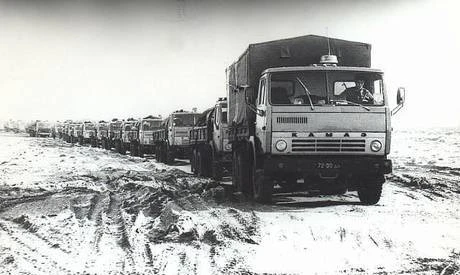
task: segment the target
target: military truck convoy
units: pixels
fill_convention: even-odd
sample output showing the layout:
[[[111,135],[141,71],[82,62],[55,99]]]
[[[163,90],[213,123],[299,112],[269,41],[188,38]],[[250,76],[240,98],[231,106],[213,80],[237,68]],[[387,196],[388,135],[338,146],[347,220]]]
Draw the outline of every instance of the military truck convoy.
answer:
[[[392,172],[392,162],[389,158],[391,138],[391,117],[403,106],[405,97],[403,88],[398,89],[396,109],[390,110],[382,71],[371,67],[371,45],[367,44],[312,35],[255,44],[251,44],[238,59],[226,69],[227,97],[219,99],[213,107],[201,113],[180,110],[173,112],[166,118],[150,116],[137,120],[133,119],[92,122],[64,122],[61,137],[68,142],[78,141],[107,149],[114,149],[124,155],[128,150],[133,157],[153,153],[158,161],[170,164],[177,158],[189,158],[192,171],[197,175],[221,179],[224,173],[231,175],[234,188],[259,202],[270,202],[275,187],[282,191],[306,191],[327,194],[338,194],[356,190],[363,204],[374,204],[379,201],[386,174]]]

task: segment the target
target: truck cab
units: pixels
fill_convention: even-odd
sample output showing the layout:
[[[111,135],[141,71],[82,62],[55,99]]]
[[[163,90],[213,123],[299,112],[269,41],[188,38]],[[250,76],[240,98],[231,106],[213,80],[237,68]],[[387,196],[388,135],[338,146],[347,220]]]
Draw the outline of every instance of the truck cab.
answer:
[[[109,151],[112,147],[116,148],[116,150],[118,153],[121,149],[122,138],[121,135],[122,123],[124,122],[115,118],[109,123],[108,128],[108,147]]]
[[[382,72],[374,69],[330,66],[291,67],[266,69],[262,74],[256,104],[257,111],[255,133],[258,143],[259,154],[271,156],[265,160],[263,170],[268,171],[267,176],[272,178],[283,187],[290,190],[298,189],[297,179],[304,179],[303,188],[320,190],[325,193],[359,189],[361,182],[367,178],[372,178],[376,186],[384,182],[384,174],[391,173],[391,162],[387,157],[390,151],[391,136],[390,113]],[[357,81],[365,83],[361,92],[357,85]]]
[[[155,154],[155,143],[153,135],[154,131],[161,129],[161,127],[163,120],[159,117],[154,116],[150,115],[139,120],[135,125],[138,132],[137,138],[132,140],[131,146],[132,150],[132,154],[134,151],[134,156],[138,156],[142,157],[146,154]]]
[[[232,161],[232,148],[228,138],[228,124],[227,113],[228,107],[226,98],[219,98],[215,106],[207,110],[199,117],[197,122],[194,127],[190,130],[190,141],[192,152],[190,160],[192,171],[197,175],[209,177],[210,176],[217,180],[221,179],[225,170],[230,170]]]
[[[195,124],[200,114],[198,113],[181,110],[178,110],[169,115],[163,122],[162,126],[164,130],[158,131],[154,131],[154,138],[157,144],[156,149],[157,160],[163,162],[171,164],[175,158],[189,158],[191,152],[189,138],[189,132]]]
[[[97,143],[96,142],[96,126],[94,122],[89,121],[85,121],[82,125],[82,134],[80,142],[81,144],[85,144],[89,143],[92,147],[96,147]]]
[[[136,126],[136,124],[138,121],[132,118],[126,119],[128,120],[123,121],[121,128],[122,129],[121,144],[119,153],[124,154],[126,154],[126,150],[129,149],[131,154],[133,155],[133,148],[130,147],[132,141],[137,139],[138,137],[138,130]]]
[[[71,143],[75,143],[77,142],[81,143],[83,132],[83,123],[81,122],[77,122],[79,123],[73,123],[71,126]]]
[[[40,121],[36,123],[36,127],[35,132],[37,137],[51,137],[52,135],[52,129],[53,127],[50,122],[44,121]]]
[[[109,148],[108,139],[108,129],[109,123],[103,120],[100,120],[96,125],[96,142],[98,147],[100,143],[100,146],[105,149],[111,149]]]

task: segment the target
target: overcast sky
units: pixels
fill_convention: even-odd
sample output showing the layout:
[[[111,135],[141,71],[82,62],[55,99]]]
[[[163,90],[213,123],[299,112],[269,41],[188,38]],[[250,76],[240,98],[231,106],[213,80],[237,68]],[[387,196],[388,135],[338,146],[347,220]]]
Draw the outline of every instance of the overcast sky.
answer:
[[[168,115],[172,110],[197,108],[203,110],[211,106],[219,96],[225,96],[225,68],[243,52],[248,44],[309,34],[326,35],[326,26],[333,37],[372,44],[373,67],[384,70],[391,102],[394,107],[396,87],[405,86],[407,91],[407,105],[393,120],[395,127],[433,126],[460,126],[460,92],[457,84],[460,56],[460,17],[456,14],[460,8],[457,0],[433,1],[400,0],[388,1],[236,1],[212,0],[145,1],[52,1],[0,0],[0,119],[101,119],[137,117],[153,114]]]

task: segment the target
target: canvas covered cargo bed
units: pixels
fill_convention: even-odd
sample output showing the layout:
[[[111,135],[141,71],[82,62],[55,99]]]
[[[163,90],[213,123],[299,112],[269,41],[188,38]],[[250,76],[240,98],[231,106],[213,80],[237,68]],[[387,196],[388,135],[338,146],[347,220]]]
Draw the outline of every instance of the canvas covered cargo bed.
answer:
[[[328,54],[328,41],[327,37],[312,35],[305,36],[259,43],[250,45],[237,61],[227,68],[226,72],[227,76],[227,88],[229,108],[228,113],[228,120],[231,127],[241,126],[247,127],[255,120],[255,116],[254,112],[248,109],[245,103],[245,97],[243,89],[236,89],[244,85],[250,86],[246,92],[246,96],[251,103],[255,102],[258,88],[258,81],[263,71],[269,68],[281,67],[306,66],[319,63],[320,57]],[[371,67],[371,45],[365,43],[329,38],[330,49],[332,54],[337,56],[339,62],[338,66],[361,67]]]

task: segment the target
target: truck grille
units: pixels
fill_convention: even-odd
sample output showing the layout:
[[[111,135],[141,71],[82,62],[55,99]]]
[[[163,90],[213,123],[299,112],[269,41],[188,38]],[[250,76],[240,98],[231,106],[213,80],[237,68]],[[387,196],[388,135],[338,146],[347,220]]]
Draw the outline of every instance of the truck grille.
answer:
[[[295,152],[365,152],[365,139],[292,139],[292,151]]]
[[[307,124],[307,117],[277,117],[277,123],[288,124]]]

